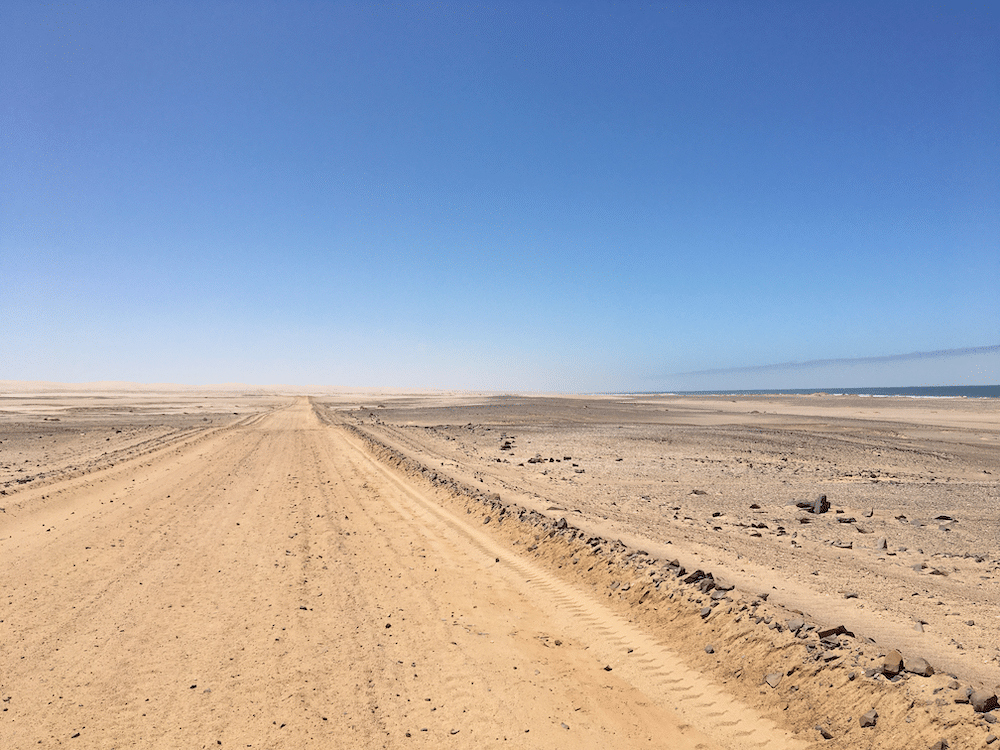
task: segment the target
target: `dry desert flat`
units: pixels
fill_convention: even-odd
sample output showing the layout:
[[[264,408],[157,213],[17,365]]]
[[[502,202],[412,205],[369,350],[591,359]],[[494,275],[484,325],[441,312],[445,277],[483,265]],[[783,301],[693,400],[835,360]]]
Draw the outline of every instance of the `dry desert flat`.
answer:
[[[5,384],[0,390],[0,747],[159,748],[222,747],[488,747],[837,748],[986,747],[996,739],[987,701],[1000,683],[1000,555],[998,548],[1000,406],[994,400],[813,397],[533,396],[245,388],[187,389]]]

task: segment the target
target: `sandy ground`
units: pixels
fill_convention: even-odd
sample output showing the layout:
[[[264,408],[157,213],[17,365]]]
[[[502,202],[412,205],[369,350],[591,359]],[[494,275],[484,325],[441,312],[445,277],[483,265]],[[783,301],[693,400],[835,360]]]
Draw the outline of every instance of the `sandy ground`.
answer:
[[[9,392],[0,401],[0,644],[0,747],[398,747],[920,747],[948,737],[953,747],[983,747],[992,726],[955,698],[965,687],[998,683],[997,445],[1000,413],[992,403],[869,400],[827,397],[754,400],[654,398],[534,398],[332,393],[316,398],[240,393]],[[939,674],[888,679],[872,668],[890,647],[927,658]],[[710,572],[735,589],[705,593],[664,571],[669,559]],[[823,492],[833,505],[825,515],[806,514],[787,503]],[[822,645],[815,630],[840,623],[855,633]],[[800,613],[814,630],[798,635],[780,625]],[[878,726],[861,729],[858,717],[878,707]]]

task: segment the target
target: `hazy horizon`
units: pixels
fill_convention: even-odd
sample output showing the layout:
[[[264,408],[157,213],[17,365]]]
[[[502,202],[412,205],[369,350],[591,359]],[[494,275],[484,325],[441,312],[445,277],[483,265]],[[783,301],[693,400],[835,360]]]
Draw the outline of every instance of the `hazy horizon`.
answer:
[[[263,383],[536,392],[586,392],[987,384],[1000,382],[1000,140],[1000,58],[995,53],[1000,7],[921,2],[610,4],[407,2],[392,5],[292,3],[5,5],[0,44],[6,52],[0,78],[0,269],[0,380]]]

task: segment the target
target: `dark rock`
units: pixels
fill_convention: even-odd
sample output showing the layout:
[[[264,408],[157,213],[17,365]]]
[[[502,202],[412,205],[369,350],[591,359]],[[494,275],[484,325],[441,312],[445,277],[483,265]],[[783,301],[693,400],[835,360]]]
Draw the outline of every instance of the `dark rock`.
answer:
[[[946,739],[942,738],[935,743],[930,747],[930,750],[946,750],[950,747]]]
[[[873,509],[868,509],[870,510],[865,511],[864,516],[866,518],[872,518],[874,513]]]
[[[608,665],[603,668],[603,670],[608,672],[612,671],[612,667],[609,665]]]
[[[802,618],[792,618],[786,622],[786,626],[789,631],[793,633],[796,633],[804,627],[805,623]]]
[[[484,525],[490,523],[492,519],[490,516],[486,516],[483,522]]]
[[[1000,721],[996,715],[990,712],[983,713],[983,718],[986,722],[990,724],[994,724]]]
[[[847,592],[845,593],[844,594],[844,598],[847,599],[857,599],[859,596],[857,592]]]
[[[713,645],[709,644],[710,645],[706,645],[704,649],[705,653],[710,654],[714,654],[715,650]]]
[[[823,494],[816,499],[813,504],[810,512],[814,514],[820,514],[828,512],[831,506],[827,499],[827,495]]]
[[[872,709],[859,718],[861,728],[871,727],[876,725],[878,714],[876,710]]]
[[[694,583],[706,577],[706,574],[700,570],[696,570],[683,579],[683,583],[688,584]]]
[[[855,635],[843,625],[839,625],[831,628],[822,629],[817,632],[818,637],[821,639],[825,639],[832,636],[845,635],[851,637]]]
[[[704,619],[710,615],[712,610],[711,607],[703,607],[700,611],[700,616]]]
[[[989,745],[994,743],[998,740],[997,736],[991,733],[986,737],[985,742]]]
[[[819,725],[818,724],[815,728],[820,734],[823,739],[830,739],[834,736],[827,729]]]
[[[974,690],[970,696],[970,702],[977,713],[985,713],[998,708],[998,699],[996,694],[991,691],[985,690]]]
[[[901,655],[898,650],[892,650],[885,656],[882,669],[883,674],[892,677],[900,673],[903,669],[903,660]]]
[[[555,525],[556,529],[562,530],[567,528],[568,524],[567,520],[563,517],[558,520]]]

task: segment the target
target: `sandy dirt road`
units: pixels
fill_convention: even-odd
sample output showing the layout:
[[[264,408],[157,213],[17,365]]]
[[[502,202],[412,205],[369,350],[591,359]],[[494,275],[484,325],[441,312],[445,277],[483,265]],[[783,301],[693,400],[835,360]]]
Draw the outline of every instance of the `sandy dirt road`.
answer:
[[[510,552],[367,455],[354,437],[317,419],[308,400],[299,398],[292,406],[110,468],[24,492],[0,519],[0,747],[156,748],[453,747],[795,747],[792,739],[683,667],[670,652],[601,604]]]

